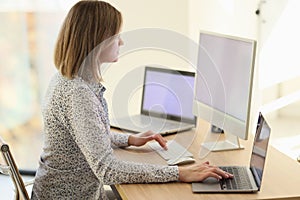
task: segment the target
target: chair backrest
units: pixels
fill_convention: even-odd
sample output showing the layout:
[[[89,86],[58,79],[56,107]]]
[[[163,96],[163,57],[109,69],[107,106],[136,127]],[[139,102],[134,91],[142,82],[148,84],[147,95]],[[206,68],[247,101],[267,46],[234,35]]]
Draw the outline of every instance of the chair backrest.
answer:
[[[28,200],[30,199],[25,187],[23,180],[20,174],[16,164],[10,151],[9,146],[9,145],[5,143],[1,137],[0,138],[0,144],[1,152],[3,156],[5,162],[8,167],[9,171],[9,174],[14,184],[16,191],[16,199],[21,199]]]

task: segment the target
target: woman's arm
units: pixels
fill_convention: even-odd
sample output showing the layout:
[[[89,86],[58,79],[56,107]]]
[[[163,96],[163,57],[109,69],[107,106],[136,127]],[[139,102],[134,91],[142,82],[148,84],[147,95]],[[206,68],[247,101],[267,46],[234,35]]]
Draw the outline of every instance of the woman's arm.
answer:
[[[129,143],[128,143],[130,135],[126,133],[122,133],[111,131],[110,132],[111,142],[114,146],[119,147],[125,147],[129,146]]]
[[[152,131],[149,131],[145,132],[132,135],[129,136],[128,141],[128,145],[137,146],[142,146],[146,144],[148,142],[154,140],[158,142],[163,148],[167,149],[167,140],[159,134],[155,133]]]
[[[103,179],[105,184],[127,183],[160,182],[174,181],[178,180],[178,167],[160,166],[128,162],[119,160],[113,155],[113,151],[111,147],[111,141],[109,132],[108,119],[105,119],[104,109],[100,110],[102,105],[91,91],[83,87],[74,92],[72,96],[72,107],[70,115],[71,126],[72,128],[71,134],[88,162],[96,177]]]
[[[167,144],[167,140],[159,134],[155,133],[154,132],[149,130],[149,131],[136,134],[121,133],[112,131],[110,131],[111,138],[113,145],[117,146],[117,147],[136,146],[142,146],[146,144],[148,142],[154,140],[158,142],[163,148],[167,149],[166,142]]]

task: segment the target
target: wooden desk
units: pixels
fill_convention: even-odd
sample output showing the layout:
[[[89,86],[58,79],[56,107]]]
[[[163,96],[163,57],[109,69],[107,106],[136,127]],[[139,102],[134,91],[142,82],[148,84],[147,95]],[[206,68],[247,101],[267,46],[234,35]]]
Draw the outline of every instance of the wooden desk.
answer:
[[[215,200],[220,199],[224,200],[229,199],[300,199],[300,164],[280,152],[271,146],[269,146],[264,174],[263,177],[261,191],[257,193],[243,194],[208,194],[192,193],[191,184],[178,182],[172,183],[150,184],[121,184],[115,186],[122,199],[147,199],[151,200],[168,199],[187,199],[191,200],[196,199],[210,199]],[[209,152],[201,148],[201,143],[207,140],[207,136],[212,136],[219,137],[218,134],[209,134],[206,136],[210,129],[209,124],[203,121],[199,121],[197,130],[193,130],[174,135],[167,136],[167,139],[174,139],[181,144],[189,149],[190,152],[193,153],[198,162],[210,161],[211,164],[218,165],[249,165],[251,151],[252,151],[253,138],[252,136],[246,141],[240,141],[245,146],[245,150],[240,150],[221,152]],[[166,163],[158,154],[154,152],[147,146],[138,148],[117,149],[115,152],[116,156],[123,160],[160,164],[166,165]],[[199,158],[199,153],[200,152],[201,158]]]

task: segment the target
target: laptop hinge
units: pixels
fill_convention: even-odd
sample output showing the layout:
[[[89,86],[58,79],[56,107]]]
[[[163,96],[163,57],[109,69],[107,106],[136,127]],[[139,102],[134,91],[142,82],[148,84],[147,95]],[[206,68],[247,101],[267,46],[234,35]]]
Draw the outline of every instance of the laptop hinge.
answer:
[[[257,172],[254,167],[250,167],[251,172],[254,178],[256,185],[258,188],[258,190],[260,190],[261,182],[261,180],[258,174],[257,173]]]

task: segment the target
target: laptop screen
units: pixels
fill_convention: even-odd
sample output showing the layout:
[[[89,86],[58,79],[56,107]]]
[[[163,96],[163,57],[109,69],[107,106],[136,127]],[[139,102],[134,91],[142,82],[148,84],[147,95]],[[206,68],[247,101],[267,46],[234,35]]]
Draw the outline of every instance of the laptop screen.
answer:
[[[250,168],[253,174],[258,187],[260,189],[262,177],[265,164],[266,155],[270,136],[271,129],[265,120],[262,114],[260,112],[257,125],[256,134],[254,139],[254,143],[250,164]]]
[[[141,113],[143,114],[175,120],[190,123],[196,124],[196,118],[193,114],[192,110],[193,104],[194,87],[194,83],[195,73],[191,72],[174,70],[161,68],[149,67],[145,67],[142,103]]]

